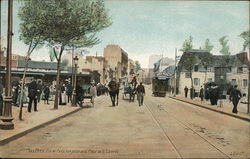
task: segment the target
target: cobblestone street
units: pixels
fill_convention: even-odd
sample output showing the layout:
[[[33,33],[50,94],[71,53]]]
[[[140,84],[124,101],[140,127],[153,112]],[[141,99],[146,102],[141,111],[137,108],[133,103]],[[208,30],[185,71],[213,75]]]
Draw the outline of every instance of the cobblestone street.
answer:
[[[148,88],[145,100],[145,104],[140,108],[136,101],[131,103],[127,99],[123,100],[120,95],[119,106],[112,107],[108,96],[101,96],[96,99],[95,107],[83,109],[50,125],[30,133],[1,147],[1,157],[40,157],[47,158],[51,157],[66,158],[70,157],[119,158],[246,158],[250,157],[248,149],[250,145],[249,138],[249,122],[234,118],[178,101],[168,98],[159,98],[151,96],[151,92]]]

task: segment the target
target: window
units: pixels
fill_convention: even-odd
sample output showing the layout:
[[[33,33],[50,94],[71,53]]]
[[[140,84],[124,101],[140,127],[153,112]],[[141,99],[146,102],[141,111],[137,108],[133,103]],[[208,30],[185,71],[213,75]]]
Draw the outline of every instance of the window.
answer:
[[[227,67],[227,73],[231,73],[232,71],[232,67]]]
[[[185,73],[185,78],[190,78],[191,76],[190,72],[186,72],[188,73]]]
[[[248,83],[247,79],[243,79],[243,88],[247,88],[248,84]]]
[[[243,67],[238,67],[237,72],[238,73],[243,73]]]
[[[231,83],[232,85],[236,85],[236,79],[232,79]]]
[[[195,86],[199,86],[200,84],[200,79],[198,78],[194,78],[194,84]]]
[[[198,72],[199,68],[198,64],[197,66],[196,64],[194,67],[194,72]]]

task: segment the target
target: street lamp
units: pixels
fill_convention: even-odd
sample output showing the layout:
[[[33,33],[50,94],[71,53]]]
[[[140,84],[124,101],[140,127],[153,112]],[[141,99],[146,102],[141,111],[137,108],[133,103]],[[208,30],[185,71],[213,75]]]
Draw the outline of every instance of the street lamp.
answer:
[[[12,106],[11,87],[11,63],[12,45],[12,38],[13,34],[12,29],[13,14],[12,16],[13,8],[13,0],[8,0],[8,25],[7,48],[6,66],[5,83],[5,95],[3,100],[4,102],[3,116],[1,116],[1,119],[0,128],[6,130],[14,129],[14,125],[12,122],[13,119],[12,114]]]
[[[77,70],[78,60],[79,60],[77,56],[76,56],[72,59],[74,60],[75,68],[74,76],[73,89],[74,87],[73,92],[73,99],[72,106],[76,106],[76,78]]]

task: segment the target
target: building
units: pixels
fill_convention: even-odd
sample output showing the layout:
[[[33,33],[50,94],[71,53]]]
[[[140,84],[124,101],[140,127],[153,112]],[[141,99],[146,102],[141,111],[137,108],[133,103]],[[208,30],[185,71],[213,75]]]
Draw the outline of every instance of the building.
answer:
[[[152,68],[154,68],[154,64],[158,61],[163,58],[163,55],[150,55],[149,57],[149,61],[148,68],[154,69]]]
[[[128,81],[132,81],[132,80],[135,75],[135,61],[134,61],[131,59],[129,59],[128,62],[128,73],[127,71],[128,77]]]
[[[188,52],[186,52],[182,55],[187,54],[196,57],[196,63],[193,68],[192,73],[192,74],[194,89],[195,89],[197,93],[202,85],[203,86],[205,82],[214,82],[218,84],[225,83],[223,84],[227,83],[233,85],[238,85],[238,87],[241,91],[243,94],[247,94],[248,90],[248,70],[247,65],[242,63],[236,55],[231,55],[227,57],[220,55],[213,55],[207,51],[205,50],[191,50]],[[190,74],[184,67],[182,62],[186,60],[185,57],[187,56],[182,56],[179,63],[178,62],[177,81],[177,88],[179,92],[179,93],[183,94],[185,85],[189,88],[191,87],[191,83]],[[202,63],[201,61],[202,57],[207,57],[211,58],[213,64],[209,67],[205,67]]]
[[[111,77],[118,79],[123,78],[127,76],[128,64],[128,53],[121,48],[117,45],[107,45],[104,49],[104,56],[107,61],[107,66],[110,71],[109,72],[110,75],[111,73],[113,74],[108,77]]]

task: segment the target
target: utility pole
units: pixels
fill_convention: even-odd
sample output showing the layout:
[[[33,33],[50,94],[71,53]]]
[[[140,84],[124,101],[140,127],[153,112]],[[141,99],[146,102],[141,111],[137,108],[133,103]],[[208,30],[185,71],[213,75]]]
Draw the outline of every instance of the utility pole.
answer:
[[[3,116],[1,116],[1,119],[0,128],[6,130],[14,129],[14,125],[12,122],[13,119],[12,114],[12,105],[11,86],[11,75],[12,49],[12,39],[13,33],[12,29],[13,15],[13,0],[8,0],[8,25],[7,48],[6,66],[5,83],[5,95],[3,100],[4,102]]]
[[[175,47],[175,61],[174,74],[174,98],[176,95],[176,59],[177,53],[177,49]]]
[[[2,25],[1,20],[1,14],[2,16],[1,12],[2,14],[1,7],[2,0],[0,0],[0,68],[1,68],[2,54],[2,45],[1,41],[2,43],[1,29],[1,23]]]

